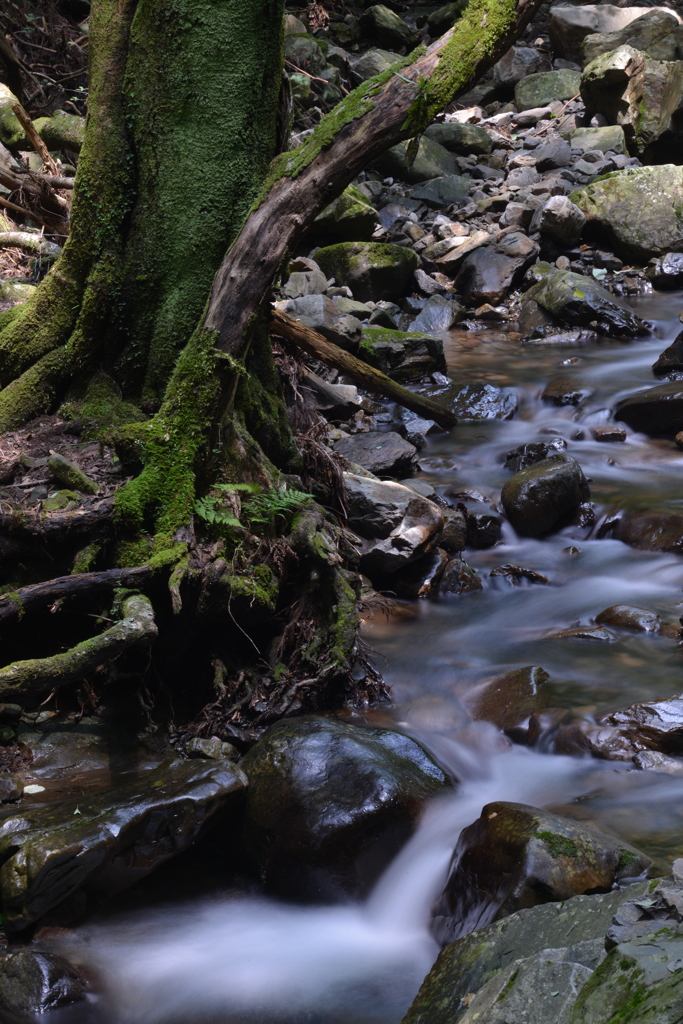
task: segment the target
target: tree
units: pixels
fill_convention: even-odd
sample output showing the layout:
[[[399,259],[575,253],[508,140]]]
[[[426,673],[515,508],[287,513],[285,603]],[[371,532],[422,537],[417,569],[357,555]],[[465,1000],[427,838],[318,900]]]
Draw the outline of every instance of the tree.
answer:
[[[213,713],[240,722],[337,703],[349,694],[374,698],[382,691],[372,674],[354,683],[352,670],[361,658],[357,634],[357,577],[347,569],[354,557],[333,517],[305,497],[282,490],[289,475],[312,475],[312,464],[324,457],[312,438],[298,444],[290,429],[267,332],[269,288],[312,220],[380,151],[421,132],[442,108],[503,53],[529,20],[541,0],[472,0],[463,18],[443,38],[351,92],[298,149],[276,156],[285,126],[277,122],[282,79],[282,0],[93,0],[90,33],[90,97],[86,135],[74,191],[71,233],[62,256],[30,301],[0,316],[0,430],[12,429],[70,397],[84,409],[103,411],[108,440],[135,475],[94,520],[109,523],[93,558],[79,560],[79,569],[148,566],[151,580],[167,579],[175,618],[171,626],[158,599],[154,601],[167,651],[177,652],[179,634],[195,653],[199,636],[211,654],[219,699]],[[5,526],[62,536],[69,525],[66,512],[31,526],[10,517]],[[204,495],[204,512],[219,537],[197,539],[192,523],[198,496]],[[47,687],[55,663],[30,668],[31,694]],[[0,693],[22,694],[21,668],[9,678],[0,670]]]

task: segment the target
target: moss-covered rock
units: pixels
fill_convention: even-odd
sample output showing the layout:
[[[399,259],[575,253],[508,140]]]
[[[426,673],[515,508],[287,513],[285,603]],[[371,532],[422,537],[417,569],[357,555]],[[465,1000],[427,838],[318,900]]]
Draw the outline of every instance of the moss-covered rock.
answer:
[[[80,495],[76,491],[65,489],[51,493],[46,500],[42,502],[42,510],[45,512],[50,512],[70,509],[74,508],[80,499]]]
[[[442,339],[418,332],[404,332],[378,328],[364,328],[359,354],[365,361],[400,382],[407,382],[419,379],[427,373],[437,370],[445,373],[446,366]]]
[[[75,114],[71,114],[58,109],[50,118],[39,118],[34,123],[36,129],[48,148],[52,150],[61,150],[65,149],[79,152],[83,143],[85,132],[85,119]]]
[[[315,219],[311,231],[315,237],[323,237],[327,243],[346,241],[356,242],[370,240],[379,220],[377,212],[364,195],[355,186],[349,185],[342,194]]]
[[[434,141],[450,151],[460,155],[482,155],[491,154],[493,147],[493,141],[490,134],[484,129],[475,125],[461,124],[457,122],[445,122],[434,124],[428,127],[424,133],[425,137]]]
[[[535,303],[548,313],[555,322],[574,327],[592,327],[604,334],[620,337],[643,336],[650,332],[648,325],[633,313],[627,303],[608,291],[595,280],[573,272],[556,269],[548,265],[539,263],[534,268],[535,275],[541,279],[525,294],[522,315],[529,311],[531,303]],[[586,207],[576,203],[585,214]],[[575,193],[572,199],[574,200],[583,193]]]
[[[59,454],[51,454],[48,460],[48,467],[53,476],[67,488],[86,494],[96,494],[99,486],[83,472],[78,465]]]
[[[518,110],[522,111],[534,108],[543,107],[554,100],[568,100],[579,94],[581,81],[581,73],[567,69],[563,69],[556,71],[546,72],[530,75],[518,82],[515,88],[515,102]]]
[[[370,300],[385,300],[394,301],[404,294],[418,264],[418,258],[412,250],[386,243],[344,242],[321,249],[316,254],[316,261],[328,278],[334,277],[338,285],[348,285],[356,299],[362,302]]]
[[[28,142],[23,127],[12,110],[12,105],[19,102],[17,98],[6,85],[0,82],[0,141],[7,147],[14,150],[27,148]]]
[[[293,67],[288,70],[299,70],[314,76],[319,76],[326,66],[326,60],[325,55],[318,42],[314,37],[307,35],[302,36],[290,36],[286,38],[284,50],[286,59]]]
[[[336,900],[365,895],[386,864],[411,834],[426,800],[450,785],[443,772],[414,740],[390,730],[364,728],[314,716],[281,722],[270,728],[241,764],[249,779],[245,832],[245,848],[260,866],[269,892],[305,900]]]

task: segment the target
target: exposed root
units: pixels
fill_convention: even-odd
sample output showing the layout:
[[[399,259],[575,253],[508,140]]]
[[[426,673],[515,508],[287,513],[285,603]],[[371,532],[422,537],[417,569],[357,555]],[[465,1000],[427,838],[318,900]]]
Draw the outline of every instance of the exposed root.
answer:
[[[128,569],[114,569],[101,572],[85,573],[55,578],[45,582],[26,587],[0,597],[0,621],[5,621],[15,618],[19,619],[28,612],[67,598],[86,595],[91,596],[116,587],[132,588],[139,585],[151,575],[151,569],[147,566]]]

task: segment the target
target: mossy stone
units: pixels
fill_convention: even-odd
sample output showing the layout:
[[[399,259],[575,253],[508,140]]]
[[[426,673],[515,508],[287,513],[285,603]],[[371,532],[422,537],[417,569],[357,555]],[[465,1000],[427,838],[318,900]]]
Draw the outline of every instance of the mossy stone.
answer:
[[[350,184],[339,197],[316,217],[311,230],[311,234],[325,237],[327,242],[348,241],[370,241],[379,221],[378,213],[361,191]]]
[[[51,118],[39,118],[34,122],[37,132],[50,150],[60,150],[67,149],[79,153],[83,143],[85,132],[85,118],[59,110],[56,110]]]
[[[555,100],[568,100],[579,94],[581,82],[581,73],[567,69],[562,69],[557,71],[545,72],[527,76],[515,85],[515,102],[518,110],[522,111],[534,108],[543,107]]]
[[[426,374],[437,370],[445,373],[446,366],[442,339],[419,332],[404,332],[380,328],[364,328],[359,354],[363,359],[395,380],[405,382],[419,379]]]
[[[50,512],[68,509],[73,507],[80,499],[80,495],[72,490],[65,489],[52,493],[42,504],[43,511]]]
[[[357,300],[363,302],[370,300],[378,301],[383,300],[394,301],[404,294],[418,265],[418,257],[412,250],[388,243],[356,242],[343,242],[319,250],[316,254],[316,261],[328,278],[334,277],[338,285],[347,285]]]
[[[449,3],[430,14],[427,24],[429,34],[432,39],[438,38],[451,28],[464,12],[468,4],[469,0],[456,0],[453,2]]]
[[[53,476],[66,487],[85,494],[96,494],[98,490],[98,484],[92,480],[73,462],[58,454],[52,454],[48,460],[48,467]]]

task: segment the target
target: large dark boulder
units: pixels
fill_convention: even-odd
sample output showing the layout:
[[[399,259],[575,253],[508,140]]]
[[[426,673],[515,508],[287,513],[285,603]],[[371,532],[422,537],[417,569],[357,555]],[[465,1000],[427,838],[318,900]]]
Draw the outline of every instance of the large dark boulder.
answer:
[[[11,1014],[27,1016],[56,1009],[84,999],[86,986],[83,977],[67,960],[55,954],[27,949],[13,954],[0,965],[0,1007]]]
[[[450,941],[521,909],[593,892],[609,892],[620,879],[640,875],[651,863],[650,859],[631,846],[583,824],[523,804],[497,802],[485,805],[478,820],[463,830],[454,853],[451,872],[435,912],[435,929],[441,941]]]
[[[337,285],[350,287],[355,299],[362,302],[383,300],[394,301],[404,294],[418,265],[418,257],[412,250],[388,243],[366,242],[342,242],[319,250],[316,254],[316,262],[327,276],[336,280]]]
[[[338,453],[344,456],[351,462],[359,465],[375,475],[402,478],[410,476],[418,459],[417,449],[398,434],[393,432],[367,432],[348,436],[337,442],[334,449]]]
[[[437,385],[425,389],[424,394],[436,399],[452,411],[459,421],[498,419],[508,420],[513,418],[517,410],[519,401],[517,393],[513,389],[501,388],[488,384],[467,384],[448,387]]]
[[[383,4],[377,4],[370,7],[362,16],[359,23],[362,32],[371,42],[390,50],[412,50],[416,44],[416,37],[414,33],[409,27],[398,15]]]
[[[530,304],[535,303],[548,313],[555,322],[572,327],[591,327],[609,336],[626,337],[643,336],[649,332],[649,326],[632,312],[627,303],[612,294],[594,280],[573,272],[560,270],[545,264],[537,264],[532,270],[540,280],[525,294],[523,312],[529,309]]]
[[[455,286],[468,306],[486,304],[497,305],[507,294],[510,289],[520,281],[526,269],[536,258],[540,250],[539,246],[522,232],[509,232],[497,244],[479,247],[465,257],[455,280]]]
[[[634,430],[652,436],[671,436],[683,429],[683,381],[675,381],[638,392],[620,401],[615,408],[614,418],[625,423]]]
[[[673,343],[666,348],[660,355],[652,367],[653,373],[658,376],[663,376],[675,372],[679,372],[683,370],[683,331],[676,338]]]
[[[670,512],[631,512],[625,514],[617,521],[614,532],[615,538],[639,550],[669,552],[683,554],[683,515]]]
[[[515,530],[522,536],[540,537],[570,522],[580,504],[590,498],[590,489],[579,464],[565,453],[559,453],[518,471],[503,487],[501,498],[506,514]]]
[[[347,900],[364,896],[413,831],[427,800],[450,785],[443,771],[416,742],[402,734],[380,728],[367,729],[331,719],[313,716],[281,722],[270,728],[242,762],[249,779],[244,847],[259,866],[268,891],[281,896],[312,901]]]

